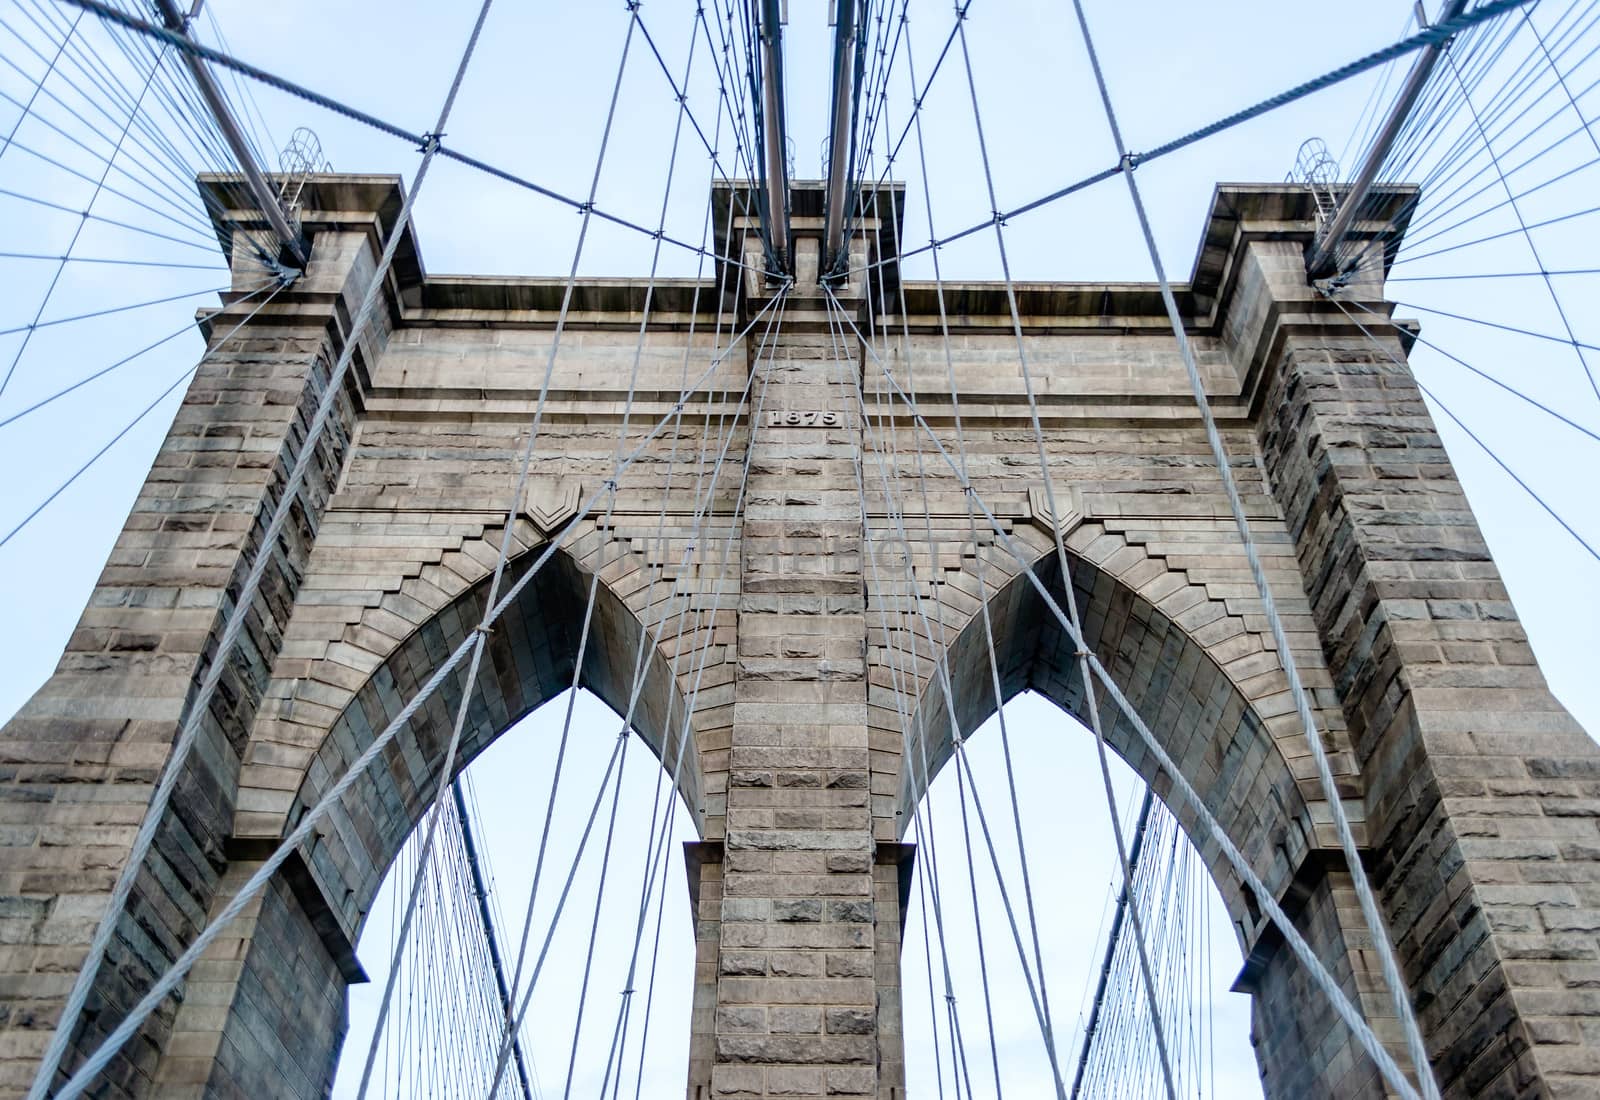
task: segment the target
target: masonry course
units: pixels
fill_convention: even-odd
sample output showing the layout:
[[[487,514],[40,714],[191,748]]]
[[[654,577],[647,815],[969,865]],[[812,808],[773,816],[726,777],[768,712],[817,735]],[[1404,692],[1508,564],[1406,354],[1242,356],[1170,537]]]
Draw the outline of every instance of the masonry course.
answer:
[[[1003,286],[947,284],[953,400],[935,290],[885,266],[836,292],[876,349],[831,326],[820,289],[798,282],[773,333],[756,324],[619,481],[613,505],[589,513],[494,628],[477,682],[447,682],[108,1069],[100,1096],[318,1097],[328,1089],[345,1029],[345,984],[363,978],[353,947],[389,863],[434,794],[456,704],[470,697],[462,763],[573,679],[625,710],[644,643],[636,728],[667,765],[685,750],[679,789],[700,830],[686,848],[697,937],[687,1097],[905,1097],[899,959],[912,808],[962,735],[974,732],[1002,697],[1032,689],[1084,717],[1074,648],[883,377],[886,369],[953,454],[959,412],[970,480],[1055,599],[1077,601],[1087,641],[1381,1038],[1400,1049],[1397,1029],[1274,645],[1154,288],[1135,284],[1027,284],[1017,289],[1059,516],[1046,504]],[[1549,693],[1408,368],[1403,328],[1370,342],[1305,284],[1303,251],[1314,225],[1311,196],[1293,185],[1219,187],[1192,280],[1177,289],[1264,563],[1446,1097],[1577,1097],[1599,1090],[1600,751]],[[410,233],[311,471],[98,981],[66,1066],[79,1062],[479,621],[509,509],[516,578],[632,448],[775,291],[732,265],[706,280],[658,281],[626,432],[622,430],[644,284],[603,279],[578,286],[523,500],[510,497],[559,303],[562,280],[428,277]],[[209,322],[210,347],[55,674],[0,734],[0,1096],[24,1092],[309,420],[400,197],[388,176],[314,177],[303,211],[314,249],[305,278],[224,341],[230,313]],[[1213,846],[1201,844],[1240,938],[1263,1085],[1273,1097],[1385,1096],[1376,1073]],[[857,264],[892,259],[904,194],[888,184],[867,194],[851,246]],[[732,185],[714,195],[722,255],[759,257]],[[1163,798],[1172,789],[1124,719],[1108,739]],[[821,227],[798,184],[795,259],[813,273]],[[704,503],[721,426],[735,472]],[[577,667],[586,593],[598,577],[592,636]],[[1387,313],[1376,280],[1351,292]],[[1068,547],[1070,583],[1055,560],[1056,531]]]

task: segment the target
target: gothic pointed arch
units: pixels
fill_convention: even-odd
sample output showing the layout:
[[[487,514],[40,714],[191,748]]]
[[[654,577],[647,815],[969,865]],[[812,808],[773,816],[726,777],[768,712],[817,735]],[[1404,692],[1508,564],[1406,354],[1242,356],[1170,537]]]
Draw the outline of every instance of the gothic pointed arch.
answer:
[[[500,590],[507,592],[538,567],[490,629],[476,680],[469,688],[462,661],[330,812],[304,854],[313,877],[352,944],[392,859],[438,790],[453,723],[464,694],[469,698],[455,774],[522,718],[577,683],[624,716],[678,781],[679,794],[692,811],[698,811],[703,786],[693,730],[685,724],[686,687],[699,647],[683,637],[680,678],[661,638],[695,620],[657,607],[651,623],[641,618],[620,592],[642,593],[629,580],[651,569],[627,542],[609,538],[591,522],[572,544],[547,555],[548,541],[524,521]],[[347,615],[307,614],[289,625],[283,659],[247,751],[235,840],[286,832],[332,787],[484,617],[500,530],[489,525],[379,598]],[[313,563],[312,582],[336,583],[342,561],[362,560],[358,548],[335,543]],[[263,812],[269,781],[281,784],[272,813]]]
[[[1320,786],[1301,760],[1306,754],[1298,716],[1285,706],[1286,683],[1264,621],[1224,578],[1230,562],[1167,552],[1205,538],[1227,541],[1226,521],[1201,520],[1168,527],[1169,544],[1153,538],[1135,522],[1091,521],[1067,538],[1071,587],[1087,643],[1216,819],[1354,999],[1371,1015],[1385,1015],[1382,997],[1366,996],[1376,975],[1365,975],[1360,918],[1339,908],[1347,886]],[[915,758],[905,767],[897,798],[897,822],[903,833],[912,821],[913,805],[954,756],[952,717],[963,738],[975,734],[1005,701],[1035,691],[1086,726],[1089,722],[1076,645],[1013,557],[987,534],[965,545],[961,568],[971,576],[977,555],[983,553],[1000,697],[997,704],[983,612],[976,600],[948,597],[941,618],[954,625],[944,654],[955,699],[947,701],[942,674],[931,666],[915,710],[907,715]],[[1108,744],[1165,802],[1212,871],[1246,961],[1238,987],[1253,993],[1257,1050],[1268,1078],[1294,1095],[1314,1095],[1329,1082],[1311,1072],[1314,1051],[1331,1041],[1350,1048],[1331,1096],[1383,1095],[1376,1072],[1317,994],[1303,996],[1306,977],[1281,948],[1281,937],[1263,917],[1260,905],[1176,791],[1135,728],[1101,689],[1096,695]],[[1024,524],[1012,532],[1032,571],[1062,610],[1068,597],[1053,539]],[[1319,715],[1336,760],[1348,761],[1340,751],[1341,716],[1325,707]],[[1311,685],[1327,683],[1319,653],[1296,654]],[[1341,774],[1346,808],[1360,821],[1359,778]],[[1301,614],[1306,599],[1286,572],[1285,613]],[[1071,874],[1070,852],[1052,858],[1055,872]],[[1298,1015],[1289,1029],[1281,1022],[1290,1003]],[[1292,545],[1281,541],[1271,552],[1292,553]],[[1063,723],[1059,736],[1079,735]]]

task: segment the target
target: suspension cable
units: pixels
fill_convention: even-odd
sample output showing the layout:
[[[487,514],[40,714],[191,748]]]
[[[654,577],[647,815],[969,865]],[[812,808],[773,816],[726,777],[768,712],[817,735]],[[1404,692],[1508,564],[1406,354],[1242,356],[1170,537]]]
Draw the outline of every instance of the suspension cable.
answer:
[[[1083,9],[1082,0],[1072,1],[1117,152],[1130,169],[1123,173],[1154,269],[1172,328],[1250,569],[1278,650],[1278,654],[1348,865],[1348,870],[1405,1038],[1424,1100],[1437,1100],[1439,1095],[1420,1030],[1387,931],[1362,863],[1322,741],[1320,730],[1255,546],[1250,527],[1195,359],[1152,232]]]
[[[217,650],[190,708],[131,848],[31,1088],[28,1100],[42,1100],[73,1032],[116,927],[189,754],[197,738],[220,680],[230,663],[234,645],[251,610],[278,537],[296,501],[320,439],[343,388],[342,382],[383,290],[389,267],[404,235],[415,200],[437,149],[437,140],[430,140],[341,352],[302,442],[297,459],[258,547],[217,646]],[[492,0],[484,0],[476,25],[451,83],[434,132],[442,132],[465,76],[485,16]],[[81,1091],[116,1050],[109,1037],[73,1078],[58,1096],[58,1100],[69,1100]]]
[[[442,143],[442,131],[436,130],[427,135],[418,134],[219,51],[112,8],[100,0],[65,0],[106,20],[153,39],[160,40],[213,64],[218,65],[415,146],[429,148],[436,155],[470,167],[512,185],[537,194],[636,233],[655,238],[657,232],[589,202],[580,201]],[[673,235],[660,233],[661,241],[691,252],[703,251]],[[712,254],[711,258],[743,268],[751,267],[737,258]],[[1496,0],[1507,4],[1514,0]]]
[[[1381,66],[1397,58],[1454,35],[1467,28],[1530,2],[1530,0],[1490,0],[1455,20],[1442,21],[1411,36],[1184,135],[1169,140],[1144,152],[1130,152],[1115,164],[1007,211],[992,210],[990,216],[920,247],[899,252],[896,256],[867,263],[866,270],[898,262],[955,242],[1026,213],[1032,212],[1125,173],[1127,169],[1175,153],[1189,146]],[[68,0],[73,3],[91,4],[96,0]]]

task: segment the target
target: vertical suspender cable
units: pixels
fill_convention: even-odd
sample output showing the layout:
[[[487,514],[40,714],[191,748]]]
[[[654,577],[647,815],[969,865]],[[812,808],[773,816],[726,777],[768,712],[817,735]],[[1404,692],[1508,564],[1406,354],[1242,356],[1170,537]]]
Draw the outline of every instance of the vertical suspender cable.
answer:
[[[481,869],[469,811],[461,790],[461,783],[459,779],[449,785],[459,823],[471,888],[487,947],[494,983],[502,1011],[508,1018],[512,1011],[512,1002],[489,903],[489,894]],[[512,1039],[512,1056],[523,1095],[531,1100],[533,1093],[520,1036],[513,1034]]]
[[[1088,661],[1090,655],[1082,641],[1081,623],[1060,521],[1061,515],[1045,448],[1041,421],[1033,383],[993,180],[963,16],[956,21],[988,197],[995,215],[993,223],[1021,374],[1023,378],[1043,486],[1047,502],[1057,560],[1061,573],[1066,607],[1079,640],[1077,655],[1084,691],[1084,706],[1096,743],[1096,749],[1118,859],[1125,881],[1131,880],[1130,864],[1107,757],[1105,734]],[[1149,999],[1155,1040],[1168,1100],[1177,1100],[1169,1056],[1138,903],[1130,897],[1130,914],[1143,984]]]
[[[375,311],[396,251],[405,235],[414,203],[439,146],[438,140],[456,100],[492,0],[483,0],[472,32],[404,202],[354,318],[336,366],[331,373],[272,516],[267,525],[208,668],[189,710],[102,917],[28,1094],[29,1100],[43,1100],[72,1036],[106,952],[187,759],[210,712],[210,706],[254,602],[277,541],[293,507],[343,387],[344,378]],[[68,1100],[87,1086],[97,1068],[94,1063],[113,1055],[109,1039],[72,1079],[57,1100]]]
[[[1320,735],[1320,731],[1254,543],[1250,527],[1185,329],[1184,323],[1165,271],[1088,26],[1081,0],[1072,1],[1114,142],[1124,166],[1123,174],[1157,278],[1174,336],[1204,424],[1206,434],[1275,643],[1339,838],[1364,918],[1370,932],[1424,1100],[1437,1100],[1439,1093],[1431,1071],[1425,1046],[1387,931],[1366,875]]]
[[[1090,669],[1154,759],[1158,769],[1169,777],[1175,794],[1194,815],[1194,825],[1204,833],[1204,842],[1213,843],[1259,902],[1267,918],[1282,933],[1286,945],[1360,1045],[1372,1059],[1386,1083],[1406,1100],[1413,1100],[1419,1095],[1357,1008],[1279,904],[1250,863],[1120,688],[1112,675],[1093,653],[1083,648]],[[867,352],[884,372],[884,381],[909,411],[912,421],[928,438],[943,461],[954,471],[960,485],[976,504],[997,541],[1017,565],[1019,577],[1026,581],[1070,640],[1082,648],[1085,640],[1082,632],[1034,570],[1030,559],[958,466],[920,410],[915,398],[896,382],[870,344],[865,344]]]
[[[549,389],[574,291],[579,266],[592,217],[592,208],[610,139],[629,51],[638,22],[630,17],[586,205],[531,424],[508,505],[498,552],[485,603],[484,618],[475,629],[470,659],[448,746],[442,763],[440,785],[433,802],[420,858],[427,865],[443,804],[444,787],[451,780],[466,719],[490,629],[490,621],[511,554],[516,516],[526,489]],[[395,967],[391,966],[389,983],[380,1002],[378,1017],[358,1092],[358,1100],[364,1100],[376,1056],[378,1041],[392,998]],[[404,950],[417,897],[415,888],[407,905],[393,953],[396,961]],[[584,634],[574,672],[574,682],[581,672],[581,647],[588,639],[587,629],[593,612],[599,577],[598,569],[591,579]],[[607,482],[607,509],[615,506],[615,480]],[[619,434],[618,454],[621,458],[624,434]],[[629,390],[629,409],[634,394]],[[556,791],[552,784],[552,804]]]

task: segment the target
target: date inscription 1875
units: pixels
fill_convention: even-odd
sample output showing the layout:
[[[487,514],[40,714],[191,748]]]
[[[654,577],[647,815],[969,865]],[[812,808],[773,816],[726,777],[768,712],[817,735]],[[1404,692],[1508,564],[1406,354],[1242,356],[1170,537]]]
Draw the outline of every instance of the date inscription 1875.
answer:
[[[827,427],[842,426],[843,420],[841,414],[832,411],[768,410],[765,417],[766,425],[774,427],[807,427],[812,426]]]

